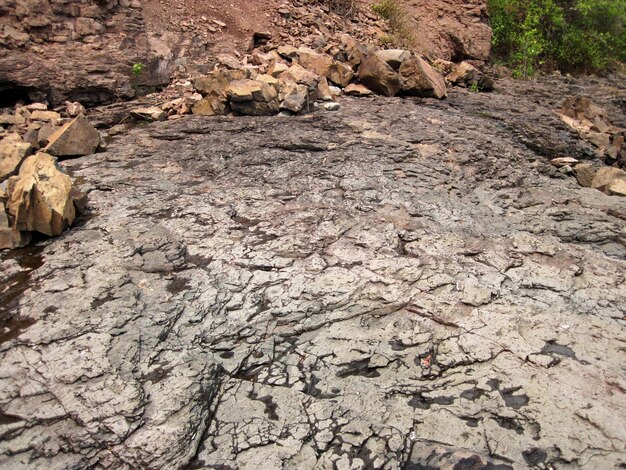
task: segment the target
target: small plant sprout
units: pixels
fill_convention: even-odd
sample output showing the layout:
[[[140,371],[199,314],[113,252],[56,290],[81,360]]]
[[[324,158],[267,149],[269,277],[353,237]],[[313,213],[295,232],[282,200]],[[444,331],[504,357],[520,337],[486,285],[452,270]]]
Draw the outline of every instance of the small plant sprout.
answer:
[[[145,65],[141,63],[135,63],[132,67],[132,72],[135,77],[139,77],[142,73],[145,67]]]

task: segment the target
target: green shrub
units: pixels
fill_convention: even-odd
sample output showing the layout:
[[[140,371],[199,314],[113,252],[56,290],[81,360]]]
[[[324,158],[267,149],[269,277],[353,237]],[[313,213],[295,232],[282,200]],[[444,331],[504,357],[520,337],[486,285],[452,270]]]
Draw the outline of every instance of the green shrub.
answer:
[[[385,20],[389,20],[398,15],[401,14],[401,9],[399,4],[394,0],[381,0],[373,5],[371,10]]]
[[[588,72],[605,70],[617,62],[626,60],[626,1],[622,0],[488,0],[489,10],[493,32],[493,50],[495,56],[506,61],[513,67],[515,76],[530,77],[539,69],[553,70],[557,69],[567,72]]]

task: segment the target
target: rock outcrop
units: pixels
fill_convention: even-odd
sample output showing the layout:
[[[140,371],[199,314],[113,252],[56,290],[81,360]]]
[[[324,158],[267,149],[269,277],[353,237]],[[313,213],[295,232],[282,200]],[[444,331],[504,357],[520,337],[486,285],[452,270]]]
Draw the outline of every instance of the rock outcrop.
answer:
[[[88,104],[93,104],[112,101],[120,97],[132,97],[136,93],[132,84],[154,85],[168,83],[170,74],[163,73],[163,64],[150,52],[151,48],[142,17],[142,7],[139,1],[109,1],[83,0],[76,2],[61,2],[48,0],[3,1],[0,24],[3,52],[0,56],[0,93],[10,93],[17,99],[44,100],[61,105],[65,100],[78,101]],[[139,81],[133,81],[131,70],[133,63],[147,61],[147,66]]]
[[[0,328],[0,468],[22,470],[107,468],[176,469],[377,469],[444,468],[557,469],[618,468],[625,462],[623,318],[626,314],[624,219],[626,199],[583,188],[548,162],[565,154],[584,162],[589,145],[572,133],[553,111],[565,96],[586,92],[613,116],[612,99],[624,96],[623,82],[540,77],[535,81],[501,81],[506,92],[488,95],[452,88],[450,103],[428,99],[342,98],[340,112],[321,112],[310,118],[241,117],[208,119],[196,116],[140,126],[111,140],[106,151],[59,163],[83,180],[96,216],[41,248],[39,267],[30,273],[11,258],[0,258],[0,277],[7,286],[22,280],[22,294],[0,298],[0,312],[11,319]]]

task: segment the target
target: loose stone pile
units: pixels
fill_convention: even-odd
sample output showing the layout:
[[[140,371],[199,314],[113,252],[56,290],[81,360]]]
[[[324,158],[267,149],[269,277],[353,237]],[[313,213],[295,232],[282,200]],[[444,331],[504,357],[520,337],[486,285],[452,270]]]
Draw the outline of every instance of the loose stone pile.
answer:
[[[144,119],[161,120],[174,115],[192,114],[210,116],[227,114],[248,115],[299,114],[320,106],[317,102],[332,102],[342,95],[368,96],[374,93],[386,96],[413,96],[443,99],[447,96],[445,73],[452,84],[488,91],[493,89],[493,81],[469,63],[456,64],[439,60],[432,65],[417,54],[401,49],[382,50],[359,42],[349,35],[342,35],[338,43],[316,49],[306,46],[297,47],[288,45],[272,48],[256,49],[242,60],[226,54],[218,57],[219,63],[213,71],[176,87],[182,95],[148,111],[144,108],[135,110],[133,114]],[[340,109],[338,104],[321,105],[328,110]]]
[[[608,194],[626,196],[626,172],[619,168],[626,168],[626,146],[625,142],[626,130],[612,125],[607,116],[606,110],[593,103],[588,97],[577,96],[565,99],[558,116],[567,124],[579,133],[581,139],[590,143],[594,146],[598,155],[608,166],[603,166],[599,163],[580,163],[578,160],[566,157],[553,159],[551,163],[566,173],[574,173],[581,186],[595,188]]]
[[[57,158],[82,156],[93,153],[100,144],[100,135],[83,114],[84,109],[79,103],[67,103],[65,109],[66,119],[59,112],[48,110],[46,104],[37,103],[17,107],[14,114],[0,114],[0,123],[8,128],[2,130],[0,144],[0,249],[20,247],[29,243],[33,232],[51,236],[59,235],[74,222],[76,215],[85,205],[85,196],[73,187],[71,179],[57,164]]]

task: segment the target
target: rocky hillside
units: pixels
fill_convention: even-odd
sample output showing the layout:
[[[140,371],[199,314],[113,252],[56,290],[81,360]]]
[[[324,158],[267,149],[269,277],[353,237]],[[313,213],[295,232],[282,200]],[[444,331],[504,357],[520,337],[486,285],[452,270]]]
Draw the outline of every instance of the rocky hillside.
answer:
[[[0,4],[0,93],[5,104],[11,104],[20,99],[58,104],[67,99],[79,101],[86,105],[100,104],[134,96],[138,92],[167,84],[173,75],[201,73],[209,69],[219,53],[248,52],[254,46],[254,32],[269,32],[275,44],[316,45],[345,32],[364,42],[376,43],[384,33],[386,24],[370,11],[370,1],[358,1],[350,15],[338,15],[324,1],[306,0],[264,0],[243,2],[196,0],[172,1],[140,0],[83,0],[72,2],[53,0],[3,0]],[[484,1],[461,2],[457,0],[439,0],[435,2],[412,0],[405,5],[416,30],[415,49],[431,58],[487,60],[489,53],[490,30],[486,22]],[[140,77],[133,77],[132,65],[139,62],[146,66]]]

